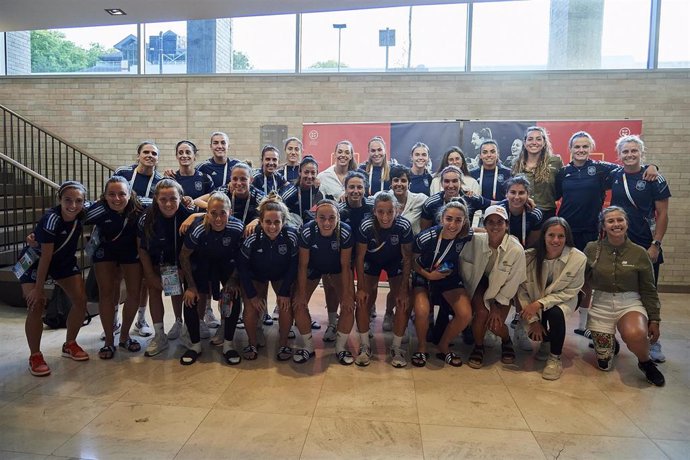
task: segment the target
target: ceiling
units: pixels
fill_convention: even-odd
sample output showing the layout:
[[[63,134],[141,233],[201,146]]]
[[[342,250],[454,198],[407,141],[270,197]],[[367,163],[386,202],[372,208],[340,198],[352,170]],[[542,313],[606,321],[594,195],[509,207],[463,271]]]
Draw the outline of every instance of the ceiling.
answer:
[[[450,3],[467,3],[467,0],[280,0],[0,0],[0,31],[12,31],[127,24],[147,22],[162,22],[193,19],[200,19],[325,11],[396,6]],[[111,16],[103,10],[107,8],[120,8],[126,12],[127,16]]]

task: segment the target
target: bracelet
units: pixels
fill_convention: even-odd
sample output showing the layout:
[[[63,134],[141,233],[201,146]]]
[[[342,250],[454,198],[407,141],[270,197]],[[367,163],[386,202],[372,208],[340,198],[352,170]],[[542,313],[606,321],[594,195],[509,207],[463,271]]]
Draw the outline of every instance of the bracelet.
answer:
[[[648,320],[648,324],[655,324],[659,325],[660,321],[658,320]]]

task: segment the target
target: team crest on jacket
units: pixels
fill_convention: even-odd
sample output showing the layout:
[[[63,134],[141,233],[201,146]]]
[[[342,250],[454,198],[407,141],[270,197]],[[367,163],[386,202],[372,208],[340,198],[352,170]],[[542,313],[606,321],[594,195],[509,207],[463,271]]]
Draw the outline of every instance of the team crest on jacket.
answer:
[[[588,175],[593,176],[597,175],[596,174],[596,168],[594,165],[590,165],[587,169],[587,171]]]
[[[643,180],[638,180],[636,184],[636,188],[638,191],[642,191],[645,190],[646,186],[646,182]]]
[[[223,246],[227,246],[226,247],[230,245],[232,241],[232,237],[224,237],[223,236],[222,241]]]
[[[337,241],[331,241],[331,249],[335,251],[338,249],[338,245]]]
[[[287,253],[287,245],[285,244],[279,244],[278,247],[278,253],[282,256],[286,255]]]
[[[423,181],[425,187],[429,187],[430,184],[429,183],[428,179],[425,178]]]
[[[457,253],[460,253],[462,251],[464,244],[461,242],[459,242],[455,244],[455,249]]]
[[[104,253],[104,249],[102,248],[100,248],[96,251],[95,256],[97,259],[101,259],[103,258],[105,254]]]
[[[392,245],[398,245],[399,243],[399,239],[398,235],[391,235],[390,240]]]
[[[201,181],[195,181],[194,186],[196,191],[202,191],[203,185]]]
[[[497,178],[497,181],[502,182],[504,181],[504,176],[503,174],[499,174]]]

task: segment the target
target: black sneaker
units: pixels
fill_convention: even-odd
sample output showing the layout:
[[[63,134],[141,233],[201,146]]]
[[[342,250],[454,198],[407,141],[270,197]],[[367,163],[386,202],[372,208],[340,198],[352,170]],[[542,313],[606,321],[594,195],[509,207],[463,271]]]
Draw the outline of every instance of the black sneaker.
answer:
[[[647,381],[652,384],[656,386],[661,387],[665,385],[665,378],[657,368],[656,364],[653,361],[649,360],[645,362],[638,362],[638,366],[645,374]]]
[[[610,359],[597,359],[597,364],[599,369],[603,371],[610,371],[612,368],[613,362],[613,358],[608,358]]]

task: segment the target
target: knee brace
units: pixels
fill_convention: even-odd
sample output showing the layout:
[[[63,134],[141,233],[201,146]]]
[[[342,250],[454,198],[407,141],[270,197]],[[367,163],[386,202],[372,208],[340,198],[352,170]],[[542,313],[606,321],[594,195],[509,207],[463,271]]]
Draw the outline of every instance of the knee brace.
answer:
[[[615,338],[614,334],[591,331],[592,339],[596,355],[598,360],[603,360],[607,361],[612,358],[614,354]]]

